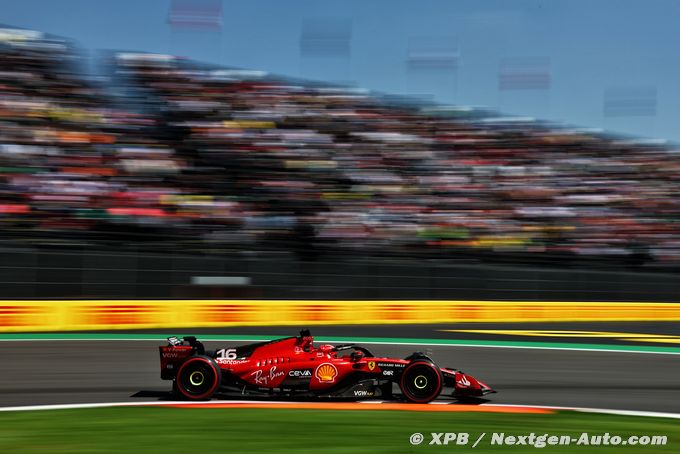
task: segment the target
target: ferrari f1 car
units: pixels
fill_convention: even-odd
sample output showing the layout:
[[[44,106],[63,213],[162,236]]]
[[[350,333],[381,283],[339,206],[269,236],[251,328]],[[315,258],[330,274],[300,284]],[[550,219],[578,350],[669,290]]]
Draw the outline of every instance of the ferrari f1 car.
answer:
[[[320,398],[354,400],[374,398],[395,399],[400,397],[408,402],[427,403],[438,397],[445,390],[446,394],[457,399],[474,398],[495,392],[489,386],[467,374],[452,368],[440,368],[427,356],[418,351],[403,359],[375,356],[364,347],[352,344],[334,346],[326,344],[316,347],[308,330],[302,330],[299,336],[209,351],[194,337],[168,338],[168,346],[160,346],[161,378],[173,381],[173,389],[178,397],[193,400],[207,400],[217,393],[256,396],[281,396],[289,398]],[[400,392],[393,393],[395,383]]]

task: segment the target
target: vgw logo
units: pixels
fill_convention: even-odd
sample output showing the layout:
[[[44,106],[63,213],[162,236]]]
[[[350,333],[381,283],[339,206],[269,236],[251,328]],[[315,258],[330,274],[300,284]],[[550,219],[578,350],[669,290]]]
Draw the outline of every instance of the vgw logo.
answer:
[[[374,393],[373,391],[363,390],[355,390],[354,392],[354,396],[361,397],[370,397],[374,395]]]

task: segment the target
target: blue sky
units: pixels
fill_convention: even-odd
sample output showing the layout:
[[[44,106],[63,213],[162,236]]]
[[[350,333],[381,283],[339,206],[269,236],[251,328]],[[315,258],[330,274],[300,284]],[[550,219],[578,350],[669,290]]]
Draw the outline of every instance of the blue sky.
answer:
[[[0,0],[0,23],[48,32],[72,38],[85,50],[120,49],[169,53],[227,65],[265,70],[291,76],[336,81],[350,81],[360,86],[389,93],[431,95],[437,101],[471,105],[482,105],[508,112],[555,120],[586,127],[597,127],[630,134],[680,141],[680,48],[680,0],[627,1],[623,0],[355,0],[334,1],[314,0],[223,0],[223,28],[218,32],[172,30],[167,23],[170,0],[128,0],[106,1],[68,0],[53,1],[23,0]],[[318,21],[334,17],[351,23],[350,55],[346,57],[302,57],[300,51],[300,35],[305,21]],[[525,57],[549,57],[551,82],[549,90],[499,91],[498,76],[501,61]],[[450,42],[460,52],[459,67],[454,71],[413,73],[406,66],[409,44],[417,40]],[[605,117],[602,110],[605,90],[634,91],[640,87],[656,89],[656,115]]]

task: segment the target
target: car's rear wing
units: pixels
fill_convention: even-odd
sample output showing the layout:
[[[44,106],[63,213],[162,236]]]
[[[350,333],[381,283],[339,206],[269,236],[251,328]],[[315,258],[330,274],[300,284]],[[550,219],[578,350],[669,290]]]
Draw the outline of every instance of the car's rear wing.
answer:
[[[178,366],[188,357],[194,355],[201,355],[205,354],[205,346],[193,336],[188,336],[181,339],[174,337],[168,337],[168,345],[159,347],[161,372],[161,379],[168,380],[174,379]]]

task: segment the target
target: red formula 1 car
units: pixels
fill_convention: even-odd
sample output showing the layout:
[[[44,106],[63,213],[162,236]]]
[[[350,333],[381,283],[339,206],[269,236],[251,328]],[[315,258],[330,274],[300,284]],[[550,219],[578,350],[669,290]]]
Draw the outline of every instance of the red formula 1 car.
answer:
[[[209,352],[195,337],[169,338],[169,345],[160,347],[161,367],[161,379],[173,380],[173,388],[178,396],[192,400],[210,399],[216,392],[253,396],[281,396],[291,398],[329,398],[357,400],[369,398],[398,398],[400,393],[393,393],[393,384],[397,384],[402,398],[409,402],[426,403],[438,397],[446,387],[447,395],[459,399],[484,396],[495,391],[480,381],[455,369],[438,367],[427,355],[417,352],[403,359],[376,357],[363,347],[356,345],[313,345],[313,339],[308,330],[303,330],[298,337],[290,337]]]

